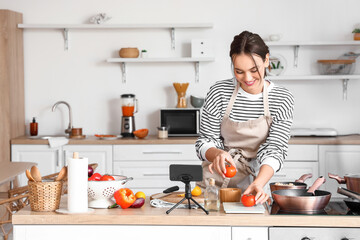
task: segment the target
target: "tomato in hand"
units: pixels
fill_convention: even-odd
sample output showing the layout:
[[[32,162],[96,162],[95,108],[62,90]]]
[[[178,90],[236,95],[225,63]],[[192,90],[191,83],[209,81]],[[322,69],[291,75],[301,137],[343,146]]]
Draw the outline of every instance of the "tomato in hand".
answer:
[[[114,197],[115,199],[117,204],[123,209],[125,209],[129,207],[135,202],[136,198],[132,191],[128,188],[122,188],[120,189],[114,193]]]
[[[102,177],[101,174],[97,173],[94,173],[90,178],[89,176],[88,181],[100,181],[101,177]]]
[[[227,171],[223,174],[228,178],[231,178],[235,176],[237,172],[236,167],[232,166],[234,165],[225,164],[226,170]]]
[[[255,196],[251,194],[247,194],[245,195],[244,195],[241,197],[241,201],[243,205],[247,207],[251,207],[255,205],[256,201],[255,200]]]
[[[107,174],[103,175],[100,179],[100,181],[111,181],[115,180],[114,177],[113,177],[109,175],[105,175]]]

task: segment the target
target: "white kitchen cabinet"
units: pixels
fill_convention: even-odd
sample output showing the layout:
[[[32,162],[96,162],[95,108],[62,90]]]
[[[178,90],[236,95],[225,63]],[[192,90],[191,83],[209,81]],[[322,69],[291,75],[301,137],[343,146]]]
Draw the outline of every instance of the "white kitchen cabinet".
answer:
[[[48,240],[50,235],[52,240],[75,239],[85,239],[89,240],[108,239],[113,239],[116,235],[115,239],[135,239],[164,240],[202,239],[211,240],[231,240],[231,227],[205,226],[163,226],[119,225],[16,225],[14,228],[14,240],[26,239],[29,240]]]
[[[79,156],[88,158],[89,165],[91,163],[98,163],[98,166],[95,171],[103,175],[104,174],[106,173],[111,174],[113,173],[112,168],[112,158],[113,160],[112,153],[112,145],[65,145],[62,149],[65,163],[67,166],[67,158],[72,157],[74,151],[75,152],[79,152]]]
[[[62,153],[60,147],[55,148],[51,148],[47,145],[11,145],[11,161],[16,162],[36,162],[42,176],[51,174],[60,171],[61,167],[63,167],[64,163],[62,159]],[[22,186],[27,185],[28,180],[24,172],[24,174],[19,175],[19,185]]]
[[[176,185],[183,189],[184,188],[184,184],[180,182],[171,182],[169,178],[169,164],[187,164],[200,165],[201,163],[196,154],[194,144],[145,144],[143,145],[115,145],[113,154],[114,158],[114,166],[113,170],[114,174],[124,175],[135,178],[134,180],[127,183],[127,186],[134,191],[142,191],[147,195],[162,191],[167,188]],[[194,186],[196,182],[192,182],[192,186]]]
[[[66,145],[62,147],[50,148],[49,145],[19,145],[12,145],[11,150],[12,161],[34,162],[38,163],[37,167],[38,167],[42,176],[58,172],[60,171],[62,167],[67,165],[66,160],[68,157],[72,157],[73,152],[79,152],[80,157],[86,157],[89,159],[89,163],[99,163],[98,168],[95,170],[101,174],[108,173],[112,174],[112,145]],[[27,185],[27,179],[24,173],[18,177],[20,186]]]
[[[356,228],[323,228],[315,227],[311,228],[307,227],[269,227],[269,240],[307,240],[311,239],[318,240],[340,240],[355,239],[359,239],[360,233],[360,229]]]
[[[355,173],[360,174],[360,145],[320,145],[319,150],[319,162],[320,174],[326,177],[326,181],[324,185],[326,191],[330,191],[332,194],[332,198],[344,198],[346,197],[337,193],[337,189],[339,186],[346,187],[345,183],[340,185],[336,180],[328,178],[328,173],[336,174],[343,178],[345,174]]]
[[[232,240],[267,240],[268,238],[268,227],[232,227]]]

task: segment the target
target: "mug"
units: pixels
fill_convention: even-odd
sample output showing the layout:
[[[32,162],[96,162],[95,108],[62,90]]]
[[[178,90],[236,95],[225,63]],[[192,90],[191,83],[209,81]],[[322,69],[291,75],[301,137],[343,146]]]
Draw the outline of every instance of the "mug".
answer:
[[[241,189],[235,188],[223,188],[221,189],[220,190],[220,202],[240,202],[241,194]]]

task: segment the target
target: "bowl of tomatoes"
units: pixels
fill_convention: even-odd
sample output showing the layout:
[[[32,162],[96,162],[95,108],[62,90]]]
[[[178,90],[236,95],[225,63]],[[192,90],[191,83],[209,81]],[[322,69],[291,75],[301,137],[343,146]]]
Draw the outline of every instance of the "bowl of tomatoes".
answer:
[[[120,175],[110,175],[106,174],[102,175],[98,173],[93,173],[88,179],[88,198],[89,202],[88,203],[90,208],[107,208],[115,203],[113,198],[115,191],[119,190],[120,188],[124,188],[127,182],[133,179],[132,177],[128,177]]]

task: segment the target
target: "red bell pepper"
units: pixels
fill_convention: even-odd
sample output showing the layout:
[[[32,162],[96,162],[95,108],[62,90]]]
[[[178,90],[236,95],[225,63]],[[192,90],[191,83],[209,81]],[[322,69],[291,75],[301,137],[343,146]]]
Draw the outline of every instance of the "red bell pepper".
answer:
[[[114,197],[116,201],[117,204],[123,209],[125,209],[129,207],[135,202],[136,198],[133,192],[128,188],[122,188],[120,189],[114,193]]]

